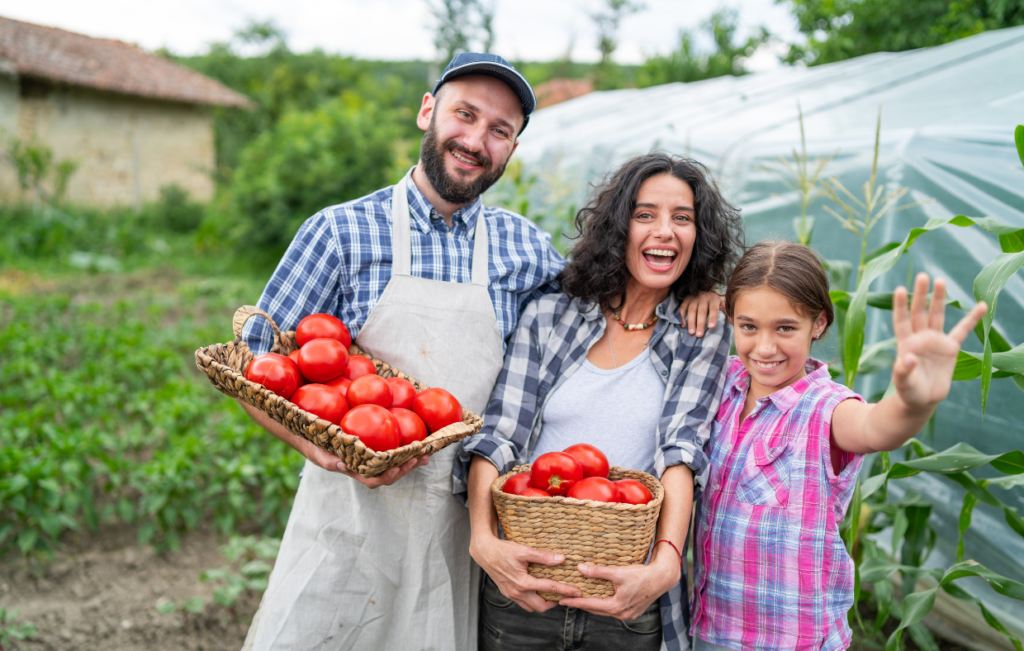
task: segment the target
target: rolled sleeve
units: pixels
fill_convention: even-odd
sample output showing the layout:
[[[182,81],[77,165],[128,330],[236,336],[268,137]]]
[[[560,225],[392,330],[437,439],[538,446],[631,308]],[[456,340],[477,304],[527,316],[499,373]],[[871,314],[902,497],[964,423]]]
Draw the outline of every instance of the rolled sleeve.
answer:
[[[673,358],[670,376],[670,387],[660,423],[661,436],[659,448],[655,456],[655,470],[660,477],[668,467],[684,464],[693,470],[695,485],[703,487],[708,477],[709,463],[704,448],[711,435],[725,381],[725,370],[730,346],[731,326],[722,318],[716,327],[707,331],[702,339],[696,339],[696,345],[686,340],[693,336],[680,334],[679,352],[684,353]]]
[[[473,456],[481,456],[489,460],[501,474],[509,471],[522,456],[529,440],[538,406],[540,356],[538,342],[537,301],[527,306],[509,340],[503,365],[484,415],[484,423],[479,433],[464,439],[453,468],[453,493],[465,505],[468,497],[468,472]]]
[[[276,269],[256,305],[269,314],[281,331],[294,330],[300,320],[309,314],[324,313],[338,316],[340,305],[340,293],[342,268],[337,236],[328,217],[322,212],[307,220],[299,230]],[[255,355],[268,352],[274,344],[272,331],[265,319],[257,317],[249,319],[243,330],[243,339]]]

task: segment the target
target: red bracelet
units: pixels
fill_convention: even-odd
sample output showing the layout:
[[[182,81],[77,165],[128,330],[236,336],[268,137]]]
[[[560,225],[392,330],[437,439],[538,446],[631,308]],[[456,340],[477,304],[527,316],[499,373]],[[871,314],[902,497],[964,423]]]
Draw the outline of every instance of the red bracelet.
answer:
[[[654,547],[655,546],[660,543],[666,543],[670,545],[675,551],[679,555],[680,559],[681,569],[684,562],[683,557],[676,545],[669,540],[665,539],[660,539],[654,543]]]

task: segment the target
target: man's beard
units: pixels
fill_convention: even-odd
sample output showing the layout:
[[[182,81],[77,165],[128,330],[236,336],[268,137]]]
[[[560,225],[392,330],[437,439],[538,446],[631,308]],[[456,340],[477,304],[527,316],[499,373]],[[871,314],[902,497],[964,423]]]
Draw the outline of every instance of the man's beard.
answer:
[[[492,160],[482,152],[472,152],[459,145],[452,139],[439,143],[432,118],[431,123],[422,140],[420,158],[424,172],[434,189],[443,200],[451,204],[464,205],[473,201],[496,182],[503,174],[507,161],[492,169]],[[471,181],[463,181],[447,172],[446,166],[447,150],[461,151],[479,161],[485,173]]]

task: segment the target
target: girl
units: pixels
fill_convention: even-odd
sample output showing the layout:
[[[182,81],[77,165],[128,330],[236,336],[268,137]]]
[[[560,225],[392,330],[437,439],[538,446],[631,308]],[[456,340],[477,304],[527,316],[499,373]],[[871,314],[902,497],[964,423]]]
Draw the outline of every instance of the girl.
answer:
[[[947,395],[960,346],[988,308],[981,302],[946,335],[943,331],[945,283],[936,279],[931,309],[927,307],[929,277],[918,273],[908,316],[906,288],[895,290],[892,321],[898,346],[892,379],[897,392],[876,404],[866,404],[852,390],[831,381],[826,364],[809,357],[812,342],[823,336],[834,319],[827,275],[815,253],[801,245],[782,241],[757,243],[740,259],[728,286],[724,309],[734,327],[737,356],[730,359],[724,390],[709,449],[712,471],[698,521],[694,554],[697,567],[691,631],[697,651],[732,649],[833,651],[849,647],[851,634],[846,615],[852,604],[854,568],[837,530],[850,502],[864,453],[897,449],[918,432]]]

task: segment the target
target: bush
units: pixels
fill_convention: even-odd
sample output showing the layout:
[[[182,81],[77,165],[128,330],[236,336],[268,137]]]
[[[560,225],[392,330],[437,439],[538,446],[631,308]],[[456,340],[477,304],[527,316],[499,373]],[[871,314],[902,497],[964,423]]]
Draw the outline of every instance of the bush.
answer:
[[[345,95],[314,110],[290,113],[272,130],[263,134],[245,148],[227,192],[225,215],[213,217],[216,230],[241,247],[284,249],[305,219],[325,207],[363,196],[388,184],[395,158],[396,118],[394,112],[383,111],[352,96]]]
[[[173,183],[160,188],[160,199],[149,207],[150,219],[155,227],[168,229],[174,232],[187,233],[195,231],[202,221],[204,216],[204,205],[191,200],[187,191],[178,185]]]

